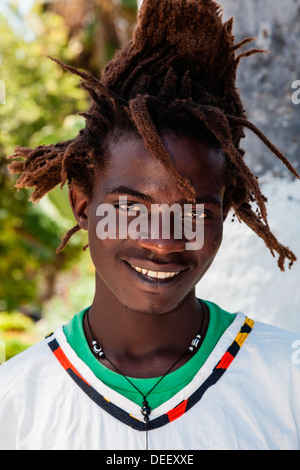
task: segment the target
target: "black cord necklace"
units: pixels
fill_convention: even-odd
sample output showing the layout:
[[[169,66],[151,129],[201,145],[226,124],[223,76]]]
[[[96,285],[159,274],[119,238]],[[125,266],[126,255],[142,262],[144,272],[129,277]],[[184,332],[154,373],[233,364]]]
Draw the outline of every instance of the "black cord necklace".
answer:
[[[145,424],[145,430],[148,430],[149,417],[151,413],[151,409],[148,402],[147,398],[150,394],[158,385],[171,371],[187,354],[192,355],[199,346],[201,342],[202,336],[202,331],[204,320],[204,310],[203,305],[200,299],[200,303],[202,311],[202,318],[200,327],[199,332],[196,336],[192,341],[189,347],[172,365],[165,373],[146,394],[139,390],[133,382],[125,375],[122,372],[116,365],[111,362],[109,358],[105,355],[102,347],[97,344],[99,343],[95,340],[89,320],[89,309],[86,315],[87,319],[87,323],[89,328],[92,339],[92,351],[98,359],[106,359],[119,374],[123,377],[142,395],[143,399],[143,405],[141,409],[141,413],[143,417]],[[146,444],[146,449],[148,446]],[[146,437],[147,439],[147,432]]]

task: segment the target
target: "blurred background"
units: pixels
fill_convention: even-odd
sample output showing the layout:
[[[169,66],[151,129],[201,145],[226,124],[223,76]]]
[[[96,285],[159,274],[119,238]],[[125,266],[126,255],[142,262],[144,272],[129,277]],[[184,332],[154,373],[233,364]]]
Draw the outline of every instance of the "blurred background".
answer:
[[[48,55],[89,71],[98,76],[116,49],[122,47],[132,36],[138,5],[136,0],[0,0],[0,82],[5,84],[5,96],[0,97],[0,340],[5,343],[5,358],[9,358],[38,341],[59,325],[66,322],[77,312],[91,303],[94,291],[94,272],[88,253],[81,250],[86,243],[85,234],[77,233],[59,255],[54,252],[66,231],[74,225],[66,189],[57,188],[35,205],[27,200],[31,191],[24,190],[16,191],[14,184],[15,178],[8,174],[6,156],[12,154],[16,145],[33,147],[71,138],[84,126],[84,120],[77,114],[88,107],[88,98],[82,90],[76,77],[63,71],[47,57]],[[300,78],[300,0],[286,0],[283,9],[281,0],[224,0],[219,2],[223,8],[225,18],[235,16],[235,33],[237,42],[247,36],[257,36],[256,47],[270,50],[269,54],[255,56],[242,62],[238,77],[239,86],[249,118],[285,153],[299,171],[300,163],[300,106],[292,103],[292,83]],[[247,228],[228,217],[225,225],[223,245],[211,269],[197,287],[197,294],[205,299],[213,301],[232,312],[242,310],[251,317],[300,333],[300,273],[299,262],[283,274],[262,241]],[[293,180],[288,171],[255,137],[247,133],[245,144],[248,164],[260,179],[264,194],[269,198],[269,220],[271,228],[282,243],[289,246],[300,258],[300,203],[299,182]]]

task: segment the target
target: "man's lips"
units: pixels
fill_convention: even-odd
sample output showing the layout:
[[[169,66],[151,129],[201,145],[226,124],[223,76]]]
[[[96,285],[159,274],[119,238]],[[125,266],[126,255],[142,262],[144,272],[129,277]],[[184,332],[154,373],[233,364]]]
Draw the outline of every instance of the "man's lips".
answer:
[[[125,261],[130,267],[138,273],[144,276],[153,280],[168,280],[176,277],[184,271],[188,269],[188,267],[172,264],[157,264],[152,262],[146,261]]]

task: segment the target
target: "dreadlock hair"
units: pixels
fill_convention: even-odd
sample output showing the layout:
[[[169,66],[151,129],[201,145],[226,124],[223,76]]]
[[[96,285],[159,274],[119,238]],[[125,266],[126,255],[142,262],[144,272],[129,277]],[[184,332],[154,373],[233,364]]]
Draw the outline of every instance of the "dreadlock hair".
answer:
[[[91,102],[87,112],[81,114],[85,117],[86,125],[74,139],[52,145],[39,146],[34,149],[17,147],[11,158],[24,157],[25,162],[15,161],[9,165],[11,173],[21,173],[15,187],[35,188],[30,199],[36,202],[57,185],[66,183],[83,191],[86,196],[91,197],[93,193],[94,170],[103,168],[105,163],[105,145],[108,135],[119,130],[133,132],[143,138],[145,146],[176,178],[180,189],[187,196],[194,199],[194,189],[189,181],[177,173],[161,140],[161,134],[169,131],[199,140],[208,141],[222,148],[226,157],[228,178],[225,199],[228,207],[233,209],[239,221],[247,224],[264,241],[274,257],[278,252],[278,266],[283,271],[286,258],[290,267],[297,258],[290,250],[279,243],[270,230],[267,219],[266,198],[262,193],[257,180],[243,160],[245,151],[239,146],[246,127],[254,132],[264,143],[286,166],[295,177],[299,175],[286,158],[247,117],[236,84],[236,71],[242,58],[265,51],[253,49],[237,54],[237,50],[256,38],[247,38],[235,45],[233,31],[233,17],[223,23],[221,7],[212,0],[144,0],[138,15],[137,25],[132,39],[123,49],[119,50],[105,68],[100,79],[76,68],[54,59],[62,68],[81,77],[81,84],[90,96]],[[70,237],[81,228],[77,224],[66,235],[57,251],[63,250]]]

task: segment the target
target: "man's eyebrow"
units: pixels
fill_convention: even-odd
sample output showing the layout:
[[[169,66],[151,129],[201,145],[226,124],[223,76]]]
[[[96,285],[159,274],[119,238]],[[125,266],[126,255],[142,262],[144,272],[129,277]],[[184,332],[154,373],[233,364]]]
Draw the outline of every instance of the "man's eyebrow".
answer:
[[[152,197],[146,194],[140,192],[131,188],[127,187],[123,185],[120,185],[120,186],[109,189],[107,193],[108,195],[115,194],[120,194],[129,195],[135,197],[136,197],[147,202],[153,202],[153,201]]]
[[[177,202],[182,205],[187,204],[211,204],[216,206],[219,207],[222,205],[222,202],[220,198],[209,195],[204,195],[195,198],[195,202],[193,201],[189,201],[185,199],[181,199],[181,200]]]
[[[153,198],[149,195],[142,193],[141,192],[123,185],[122,185],[109,189],[107,192],[108,195],[115,194],[120,194],[133,196],[138,198],[147,202],[154,203]],[[212,204],[218,207],[222,206],[221,205],[221,201],[219,198],[209,195],[200,196],[195,199],[196,204]],[[195,202],[189,200],[183,198],[176,202],[181,205],[188,204],[194,204]]]

